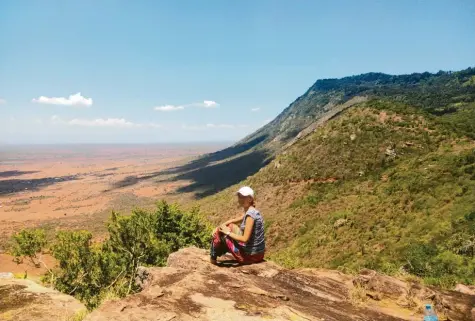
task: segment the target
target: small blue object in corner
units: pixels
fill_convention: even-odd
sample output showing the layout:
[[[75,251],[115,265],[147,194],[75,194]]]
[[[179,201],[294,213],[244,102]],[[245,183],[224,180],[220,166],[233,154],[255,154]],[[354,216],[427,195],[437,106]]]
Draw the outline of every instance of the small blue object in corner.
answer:
[[[424,313],[424,317],[423,321],[438,321],[438,318],[434,310],[430,304],[426,304],[428,305],[425,305]]]

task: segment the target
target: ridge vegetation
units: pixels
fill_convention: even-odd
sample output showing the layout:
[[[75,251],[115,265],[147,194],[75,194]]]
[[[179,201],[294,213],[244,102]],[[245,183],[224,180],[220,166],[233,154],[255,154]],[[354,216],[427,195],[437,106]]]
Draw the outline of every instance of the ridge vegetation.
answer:
[[[475,67],[456,72],[418,73],[407,75],[389,75],[381,73],[370,73],[338,79],[326,79],[318,80],[301,96],[294,101],[273,120],[263,127],[229,148],[206,155],[184,166],[175,168],[167,172],[173,176],[170,180],[192,180],[193,184],[179,190],[179,192],[194,192],[198,199],[209,196],[239,182],[256,173],[270,162],[298,137],[302,136],[318,125],[363,101],[375,99],[411,107],[421,113],[433,116],[442,116],[447,126],[452,126],[451,131],[457,131],[460,123],[464,123],[465,134],[474,139],[475,129],[470,117],[463,116],[473,112],[466,105],[475,101]]]
[[[169,254],[181,248],[189,246],[206,247],[210,243],[211,229],[196,210],[184,211],[175,205],[170,205],[165,202],[158,202],[155,211],[135,210],[128,216],[123,216],[113,212],[108,224],[108,237],[101,242],[93,242],[91,233],[87,231],[58,231],[53,241],[47,242],[43,230],[23,230],[13,236],[12,253],[18,262],[26,258],[38,264],[43,263],[37,258],[44,252],[48,252],[57,260],[57,267],[50,268],[42,280],[60,291],[73,296],[80,300],[90,309],[97,307],[104,299],[116,297],[123,297],[136,291],[135,278],[139,266],[164,266]]]
[[[281,149],[271,163],[237,185],[200,201],[201,207],[216,223],[233,211],[234,193],[238,185],[248,184],[258,190],[258,202],[265,216],[270,258],[288,267],[318,267],[337,268],[355,272],[365,267],[391,274],[411,274],[424,278],[427,283],[447,287],[459,282],[475,284],[475,105],[474,68],[457,73],[419,74],[404,76],[390,76],[382,74],[369,74],[336,80],[318,81],[306,94],[291,105],[290,109],[318,91],[338,93],[345,99],[364,93],[369,99],[346,110],[297,139],[291,146]],[[308,115],[300,109],[295,114]]]

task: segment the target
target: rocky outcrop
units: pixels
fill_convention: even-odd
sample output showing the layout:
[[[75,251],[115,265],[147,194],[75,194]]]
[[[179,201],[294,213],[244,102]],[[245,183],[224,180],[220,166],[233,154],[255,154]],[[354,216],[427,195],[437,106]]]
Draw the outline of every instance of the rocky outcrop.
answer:
[[[42,286],[30,280],[24,279],[5,278],[0,278],[0,320],[6,320],[25,321],[29,320],[42,321],[68,321],[86,311],[85,306],[73,297]]]
[[[335,104],[331,102],[324,106],[323,105],[323,109],[322,114],[317,117],[317,120],[310,124],[305,128],[298,133],[288,144],[287,142],[286,148],[292,145],[299,140],[300,140],[307,136],[326,123],[331,119],[335,117],[347,109],[355,105],[359,104],[368,100],[368,96],[356,96],[342,104],[335,105]],[[351,138],[352,142],[355,138]]]
[[[475,295],[475,286],[468,286],[461,284],[457,284],[454,290],[462,293],[471,295]]]
[[[391,277],[379,274],[371,270],[364,269],[353,281],[354,285],[364,288],[367,296],[379,300],[385,299],[393,301],[400,307],[412,309],[417,312],[421,312],[424,303],[429,303],[433,304],[439,316],[439,320],[472,320],[471,314],[472,307],[475,307],[475,296],[468,293],[462,293],[461,289],[465,290],[469,290],[469,288],[459,284],[454,291],[444,291],[426,287],[416,283],[410,283]]]
[[[310,269],[286,270],[270,262],[246,266],[237,266],[230,260],[219,267],[209,264],[207,252],[196,248],[186,248],[169,256],[167,267],[161,268],[141,268],[136,280],[143,290],[124,299],[108,301],[87,317],[85,321],[128,320],[182,321],[195,320],[235,321],[274,320],[308,320],[345,321],[366,320],[370,321],[422,320],[417,305],[404,303],[402,298],[415,300],[420,298],[451,311],[450,320],[470,321],[471,308],[475,303],[475,297],[457,292],[443,293],[417,286],[367,270],[362,275],[355,278],[335,271]],[[363,294],[362,302],[356,302],[352,293],[356,290]]]

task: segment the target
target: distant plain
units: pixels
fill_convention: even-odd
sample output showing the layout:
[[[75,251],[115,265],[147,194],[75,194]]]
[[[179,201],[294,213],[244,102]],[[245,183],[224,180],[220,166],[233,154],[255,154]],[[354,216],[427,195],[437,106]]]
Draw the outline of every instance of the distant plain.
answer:
[[[105,231],[105,223],[112,210],[126,213],[137,207],[150,208],[157,200],[166,199],[170,201],[182,200],[188,196],[175,191],[191,183],[184,180],[168,180],[165,171],[185,163],[199,155],[217,150],[226,144],[157,144],[155,145],[43,145],[21,146],[0,146],[0,250],[4,251],[11,235],[22,228],[41,227],[50,232],[60,229],[87,229],[95,232],[96,237],[100,237]],[[0,252],[0,266],[5,267],[11,264],[11,258]]]

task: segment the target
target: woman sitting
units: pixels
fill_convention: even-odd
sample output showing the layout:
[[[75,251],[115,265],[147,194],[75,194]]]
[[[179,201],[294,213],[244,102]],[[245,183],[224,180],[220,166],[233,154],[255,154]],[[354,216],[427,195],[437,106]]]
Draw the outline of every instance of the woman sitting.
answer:
[[[244,214],[238,218],[230,220],[218,227],[213,234],[211,249],[211,263],[217,264],[217,257],[223,255],[229,251],[237,261],[242,264],[248,264],[260,262],[264,260],[265,246],[264,222],[260,212],[255,208],[254,197],[254,191],[249,187],[246,186],[239,189],[237,193],[239,205],[244,209]],[[234,224],[241,222],[240,227]]]

